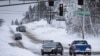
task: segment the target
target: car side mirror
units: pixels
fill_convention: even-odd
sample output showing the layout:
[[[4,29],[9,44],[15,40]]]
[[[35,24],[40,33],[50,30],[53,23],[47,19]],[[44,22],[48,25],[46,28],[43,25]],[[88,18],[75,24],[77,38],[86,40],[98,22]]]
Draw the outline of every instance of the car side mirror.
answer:
[[[71,46],[71,44],[68,44],[68,46]]]

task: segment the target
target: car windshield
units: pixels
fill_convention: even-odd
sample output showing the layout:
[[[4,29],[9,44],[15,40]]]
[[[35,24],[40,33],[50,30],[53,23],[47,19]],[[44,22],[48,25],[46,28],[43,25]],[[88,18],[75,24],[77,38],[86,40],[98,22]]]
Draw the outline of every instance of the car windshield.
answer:
[[[45,40],[43,41],[44,45],[46,43],[50,43],[54,41],[52,40]]]
[[[56,44],[54,43],[47,43],[49,44],[45,44],[43,45],[44,49],[46,47],[56,47]]]
[[[74,41],[73,44],[87,44],[87,42],[85,41]]]

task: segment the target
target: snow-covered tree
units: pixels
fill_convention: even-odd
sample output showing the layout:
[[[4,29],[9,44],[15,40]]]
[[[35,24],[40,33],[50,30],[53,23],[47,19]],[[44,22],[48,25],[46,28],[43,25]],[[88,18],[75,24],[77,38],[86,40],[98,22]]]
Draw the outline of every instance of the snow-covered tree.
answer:
[[[29,21],[32,22],[33,20],[32,9],[31,4],[29,7]]]
[[[14,21],[12,19],[11,25],[14,25]]]
[[[15,21],[15,25],[19,25],[19,23],[17,19]]]
[[[4,21],[1,17],[0,21],[0,25],[1,27]]]

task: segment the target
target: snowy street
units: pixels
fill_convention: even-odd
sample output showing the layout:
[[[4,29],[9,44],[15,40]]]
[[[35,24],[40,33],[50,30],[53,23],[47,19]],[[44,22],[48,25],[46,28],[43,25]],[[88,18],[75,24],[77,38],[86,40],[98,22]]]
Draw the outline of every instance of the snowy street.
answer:
[[[94,53],[90,56],[99,56],[100,56],[100,51],[98,54]],[[71,56],[67,53],[69,52],[64,52],[64,55],[62,56]],[[78,56],[88,56],[90,55],[79,55],[81,54],[77,55]],[[52,54],[49,56],[55,56],[57,55]],[[45,54],[44,56],[48,56],[50,55]],[[59,53],[57,56],[61,56]],[[41,54],[39,55],[41,56]]]
[[[100,0],[15,0],[17,1],[9,0],[0,0],[0,56],[100,56]],[[81,55],[84,54],[86,55]]]

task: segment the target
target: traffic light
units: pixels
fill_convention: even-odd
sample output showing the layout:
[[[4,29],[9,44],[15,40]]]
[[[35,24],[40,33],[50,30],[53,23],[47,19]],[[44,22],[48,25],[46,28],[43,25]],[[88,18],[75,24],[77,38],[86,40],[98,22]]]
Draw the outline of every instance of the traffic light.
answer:
[[[48,0],[49,6],[54,6],[54,0]]]
[[[63,4],[60,4],[59,7],[59,15],[62,16],[63,16]]]
[[[83,5],[84,1],[85,0],[78,0],[78,5]]]

